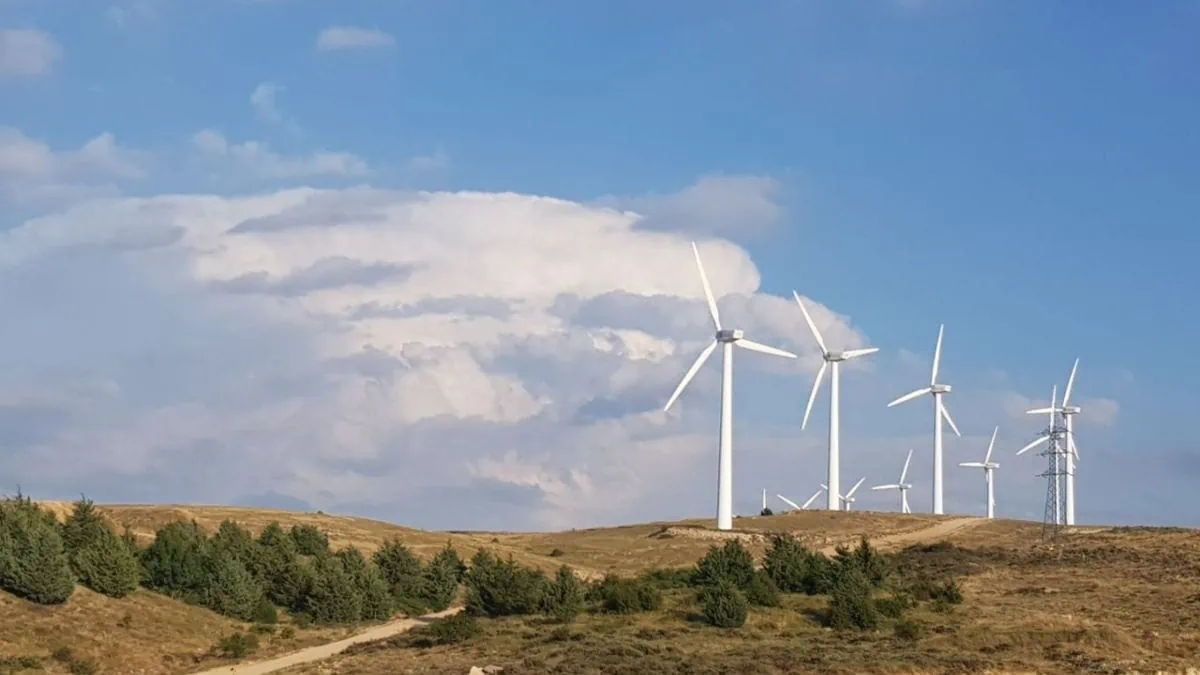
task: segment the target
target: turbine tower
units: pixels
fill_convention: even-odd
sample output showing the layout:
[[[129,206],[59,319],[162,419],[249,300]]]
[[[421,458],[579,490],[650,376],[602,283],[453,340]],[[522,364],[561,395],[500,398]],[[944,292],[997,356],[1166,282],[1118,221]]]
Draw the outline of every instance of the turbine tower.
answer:
[[[914,450],[910,449],[902,470],[900,478],[897,484],[890,484],[873,486],[871,490],[898,489],[901,499],[901,512],[905,514],[911,513],[907,496],[907,492],[913,485],[905,483],[906,474],[909,467],[913,452]]]
[[[668,411],[719,344],[722,348],[723,363],[719,439],[717,505],[717,526],[719,530],[732,530],[732,402],[733,346],[768,354],[790,358],[796,358],[795,354],[745,339],[741,329],[726,329],[722,327],[716,302],[702,264],[697,246],[693,241],[692,247],[711,318],[716,332],[713,341],[701,353],[686,373],[664,407],[664,411]]]
[[[829,510],[838,510],[838,497],[840,486],[839,464],[840,422],[839,397],[840,389],[840,362],[849,360],[877,352],[879,348],[865,348],[832,353],[826,346],[821,335],[798,294],[793,290],[794,297],[822,353],[823,362],[815,378],[802,423],[802,430],[805,429],[814,403],[826,371],[832,363],[831,374],[828,442],[828,469],[827,482],[830,487],[827,505]]]
[[[943,514],[943,442],[942,419],[946,421],[957,436],[961,436],[942,400],[942,396],[951,391],[951,385],[939,384],[937,380],[944,327],[944,323],[939,329],[932,368],[930,385],[904,395],[889,403],[887,407],[892,407],[927,394],[933,395],[935,422],[934,426],[933,496],[933,514]]]
[[[983,462],[963,462],[958,465],[962,467],[982,468],[985,474],[985,478],[987,495],[987,503],[986,510],[988,519],[993,519],[995,502],[994,495],[994,477],[993,473],[995,469],[999,468],[999,464],[990,462],[990,458],[992,454],[998,431],[998,427],[996,427],[989,443],[985,457]]]
[[[838,497],[842,502],[843,507],[842,510],[847,511],[851,511],[851,505],[856,501],[853,495],[865,480],[865,476],[858,480],[846,495]],[[828,490],[828,486],[822,484],[821,487],[826,490]]]

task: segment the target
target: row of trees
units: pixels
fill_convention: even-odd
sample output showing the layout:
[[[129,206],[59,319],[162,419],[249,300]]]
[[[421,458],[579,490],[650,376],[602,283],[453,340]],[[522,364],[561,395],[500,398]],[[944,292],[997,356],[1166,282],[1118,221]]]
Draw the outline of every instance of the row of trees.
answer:
[[[312,525],[297,525],[286,531],[277,523],[270,524],[256,537],[233,521],[223,522],[211,537],[195,522],[174,522],[159,529],[151,545],[141,549],[128,531],[119,537],[89,501],[81,498],[63,524],[24,496],[0,501],[0,588],[39,604],[65,603],[78,582],[98,592],[119,599],[142,586],[240,620],[274,624],[279,606],[315,622],[330,624],[387,619],[397,611],[412,615],[444,609],[454,600],[466,567],[454,549],[447,546],[426,565],[399,541],[388,541],[369,558],[352,545],[333,552],[325,535]]]

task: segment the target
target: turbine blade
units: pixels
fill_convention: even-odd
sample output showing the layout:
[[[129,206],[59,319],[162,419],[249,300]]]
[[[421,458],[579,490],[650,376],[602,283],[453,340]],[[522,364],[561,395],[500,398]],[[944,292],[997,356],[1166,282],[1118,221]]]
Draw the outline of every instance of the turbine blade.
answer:
[[[902,484],[905,482],[906,475],[908,470],[913,452],[914,450],[910,449],[903,468],[899,483]]]
[[[1039,445],[1048,441],[1050,437],[1047,435],[1043,435],[1031,442],[1021,449],[1015,454],[1018,456]]]
[[[851,489],[845,496],[846,499],[852,501],[851,499],[856,491],[865,480],[865,476],[857,481]]]
[[[1075,361],[1069,377],[1064,396],[1063,403],[1063,407],[1068,406],[1073,387],[1077,369],[1079,364],[1079,360],[1078,357]]]
[[[941,412],[944,418],[954,432],[957,436],[961,437],[961,434],[956,426],[944,404],[941,407]]]
[[[714,340],[701,353],[689,369],[664,407],[664,412],[670,409],[670,408],[693,378],[704,363],[711,355],[715,349],[718,343]]]
[[[828,362],[824,360],[817,374],[808,400],[802,424],[802,430],[806,429],[805,428],[825,373],[828,366]]]
[[[985,463],[977,462],[963,462],[958,464],[960,467],[983,468],[985,467]]]
[[[823,483],[819,485],[822,489],[827,491],[829,489],[827,485]]]
[[[937,384],[937,376],[939,368],[942,342],[944,329],[944,324],[939,325],[939,331],[935,351],[931,375],[931,385]]]
[[[803,505],[800,509],[807,509],[809,505],[819,497],[824,491],[823,489],[820,489],[810,497]]]
[[[849,350],[842,353],[843,358],[847,360],[875,353],[879,351],[879,348],[865,348],[861,349]]]
[[[895,489],[899,489],[901,485],[897,484],[887,484],[883,485],[872,486],[870,489],[872,490]]]
[[[931,393],[932,389],[931,387],[925,387],[904,395],[886,405],[889,408],[918,397],[925,394]]]
[[[701,260],[696,243],[693,241],[692,246],[696,262],[701,278],[707,302],[712,320],[713,320],[715,329],[719,331],[721,327],[717,305]]]
[[[985,456],[984,463],[989,462],[991,457],[998,432],[998,425],[994,430]]]
[[[734,344],[741,347],[749,350],[767,354],[789,358],[797,358],[796,354],[779,349],[743,338],[735,341]]]
[[[793,508],[798,510],[802,510],[802,507],[799,506],[794,502],[781,495],[775,495],[781,500]]]
[[[1042,408],[1034,409],[1026,411],[1026,414],[1043,414],[1052,413],[1056,410],[1052,407],[1048,407],[1046,408]]]
[[[1075,457],[1078,462],[1079,459],[1079,454],[1077,450],[1077,447],[1074,441],[1074,435],[1073,433],[1068,436],[1068,442],[1069,448],[1072,453]]]
[[[801,310],[808,325],[817,343],[821,350],[823,355],[829,353],[821,335],[797,292],[793,290],[794,297]]]
[[[1052,396],[1050,409],[1052,410],[1056,408],[1057,402],[1057,385],[1052,385]]]

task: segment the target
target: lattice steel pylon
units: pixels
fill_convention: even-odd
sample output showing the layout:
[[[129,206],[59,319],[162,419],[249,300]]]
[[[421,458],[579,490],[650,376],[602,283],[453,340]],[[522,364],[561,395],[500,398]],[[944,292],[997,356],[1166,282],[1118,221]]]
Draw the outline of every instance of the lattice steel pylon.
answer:
[[[1059,421],[1059,415],[1052,412],[1051,421],[1046,433],[1048,438],[1047,447],[1040,455],[1047,457],[1048,469],[1039,476],[1047,478],[1047,489],[1042,534],[1043,540],[1052,540],[1057,538],[1065,524],[1065,496],[1063,487],[1066,475],[1065,462],[1065,453],[1069,451],[1066,436],[1066,428]]]

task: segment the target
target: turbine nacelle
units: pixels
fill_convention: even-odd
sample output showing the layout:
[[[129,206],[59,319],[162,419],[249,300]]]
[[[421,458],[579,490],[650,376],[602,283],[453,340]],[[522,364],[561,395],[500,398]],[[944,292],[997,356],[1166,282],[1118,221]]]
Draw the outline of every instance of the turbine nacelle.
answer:
[[[744,332],[740,329],[719,329],[715,335],[716,342],[729,343],[735,342],[744,338]]]
[[[1064,415],[1072,415],[1081,413],[1081,408],[1078,406],[1065,406],[1060,409],[1059,412]]]
[[[936,384],[930,386],[930,393],[935,394],[944,394],[952,392],[952,385]]]

